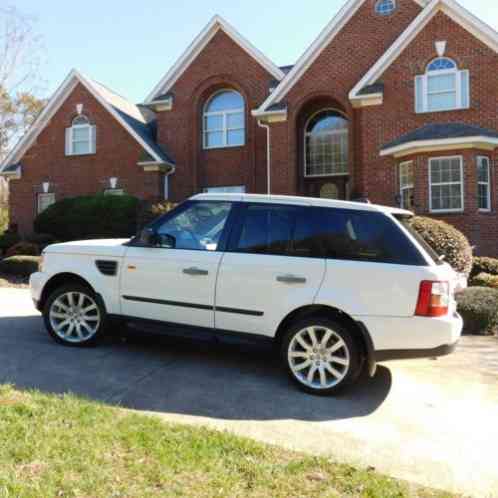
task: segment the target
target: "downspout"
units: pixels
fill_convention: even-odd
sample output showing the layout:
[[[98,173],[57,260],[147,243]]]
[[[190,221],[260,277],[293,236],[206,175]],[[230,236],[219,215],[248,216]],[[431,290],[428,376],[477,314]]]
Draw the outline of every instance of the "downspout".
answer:
[[[259,127],[266,129],[267,135],[267,195],[271,195],[271,139],[270,126],[267,124],[265,124],[260,120],[257,121]]]

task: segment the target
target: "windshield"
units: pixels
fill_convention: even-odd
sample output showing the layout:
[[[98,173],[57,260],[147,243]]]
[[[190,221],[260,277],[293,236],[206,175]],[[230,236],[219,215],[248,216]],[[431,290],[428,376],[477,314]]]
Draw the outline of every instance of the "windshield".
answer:
[[[413,227],[410,222],[412,218],[411,216],[403,215],[395,215],[395,217],[403,226],[417,241],[423,248],[428,254],[434,263],[440,265],[444,264],[444,257],[438,254],[422,237]]]

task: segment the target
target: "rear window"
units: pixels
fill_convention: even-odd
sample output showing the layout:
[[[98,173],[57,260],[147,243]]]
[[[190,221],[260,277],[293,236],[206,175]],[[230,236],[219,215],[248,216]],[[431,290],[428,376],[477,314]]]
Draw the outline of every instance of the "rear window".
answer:
[[[410,222],[411,217],[405,216],[396,216],[396,218],[403,226],[417,241],[423,248],[427,252],[431,259],[435,264],[442,265],[444,264],[444,258],[439,255],[422,237],[412,226]]]
[[[321,208],[322,229],[321,238],[327,259],[334,259],[418,266],[425,266],[427,263],[418,249],[394,221],[383,213],[353,210],[331,209]]]

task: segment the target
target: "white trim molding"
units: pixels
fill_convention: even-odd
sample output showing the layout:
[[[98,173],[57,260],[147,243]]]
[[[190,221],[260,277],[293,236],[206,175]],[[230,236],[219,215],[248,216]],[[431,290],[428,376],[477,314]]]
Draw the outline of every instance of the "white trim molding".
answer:
[[[404,157],[408,155],[427,152],[461,149],[470,149],[493,150],[498,147],[498,138],[482,136],[476,136],[474,137],[469,137],[455,138],[412,141],[381,150],[380,156],[393,156],[396,158]]]
[[[2,171],[1,167],[0,169],[0,177],[2,177],[6,180],[20,180],[22,177],[22,166],[18,165],[14,171]]]
[[[399,56],[403,51],[427,25],[434,17],[439,12],[443,12],[452,20],[460,25],[475,37],[498,53],[498,33],[459,4],[454,0],[432,0],[420,13],[374,65],[370,69],[353,88],[349,95],[351,101],[357,100],[365,97],[358,93],[366,86],[376,83],[383,74],[388,68]]]
[[[164,163],[164,161],[148,143],[133,130],[133,129],[125,120],[106,100],[101,94],[100,86],[77,71],[74,68],[65,79],[53,95],[43,110],[25,135],[16,145],[1,164],[1,169],[7,165],[18,163],[24,154],[34,142],[78,84],[82,84],[85,88],[111,115],[143,148],[153,159],[159,163]],[[174,168],[174,164],[170,165]]]
[[[260,51],[245,38],[231,25],[219,15],[215,15],[188,47],[176,62],[153,89],[146,99],[145,104],[153,103],[155,98],[160,95],[167,93],[186,70],[212,39],[220,30],[226,34],[275,78],[279,81],[284,78],[285,73]]]

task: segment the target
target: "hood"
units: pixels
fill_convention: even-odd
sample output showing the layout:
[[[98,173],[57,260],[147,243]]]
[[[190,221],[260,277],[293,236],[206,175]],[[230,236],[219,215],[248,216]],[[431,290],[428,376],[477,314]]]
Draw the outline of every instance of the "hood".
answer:
[[[103,239],[98,240],[94,240],[76,241],[50,245],[44,251],[45,254],[66,254],[85,255],[100,256],[123,257],[127,248],[124,244],[130,241],[130,239]]]

